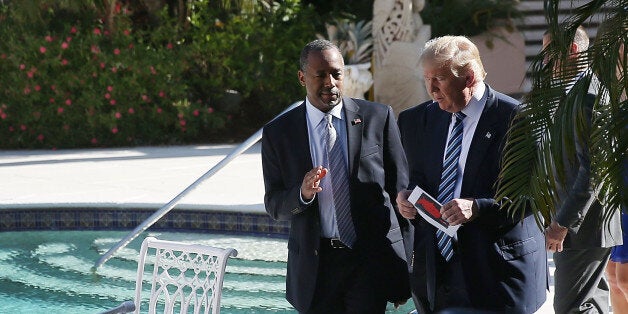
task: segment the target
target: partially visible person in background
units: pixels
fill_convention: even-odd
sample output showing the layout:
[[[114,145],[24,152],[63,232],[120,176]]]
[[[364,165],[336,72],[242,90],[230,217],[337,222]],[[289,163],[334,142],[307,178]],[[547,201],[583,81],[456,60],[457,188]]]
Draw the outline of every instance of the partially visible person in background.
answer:
[[[555,272],[555,286],[554,307],[555,313],[609,313],[609,286],[604,276],[604,270],[610,255],[611,247],[621,243],[621,227],[618,213],[610,219],[608,225],[601,225],[606,209],[596,198],[591,182],[591,165],[589,147],[590,127],[583,130],[574,130],[574,134],[563,139],[563,147],[574,147],[575,153],[571,155],[563,153],[562,171],[565,179],[556,181],[556,212],[545,232],[547,250],[554,252]],[[587,83],[584,78],[592,77],[586,98],[579,98],[583,103],[573,104],[574,110],[580,110],[590,122],[599,83],[583,59],[589,46],[589,38],[584,28],[580,26],[575,33],[574,38],[569,48],[569,55],[565,63],[561,64],[555,60],[547,60],[553,68],[553,74],[563,82],[570,82],[565,93],[566,101],[570,101],[568,95],[578,86]],[[543,38],[543,49],[547,48],[552,41],[551,34],[546,33]]]
[[[628,209],[627,204],[623,204],[622,209],[621,218],[623,237],[623,244],[612,248],[610,258],[606,269],[606,273],[610,286],[610,297],[612,309],[616,313],[628,313]],[[625,48],[628,38],[618,38],[620,39],[608,48],[610,49],[618,49],[619,55],[615,69],[615,76],[606,76],[610,78],[616,77],[620,81],[627,82],[628,68]],[[628,187],[628,156],[624,161],[623,171],[624,187]],[[622,103],[628,101],[627,92],[628,87],[624,83],[618,100]],[[607,32],[608,23],[611,21],[607,21],[598,28],[598,40]],[[602,81],[602,84],[607,85],[611,83]],[[624,194],[624,200],[627,198]],[[627,126],[624,130],[628,130]],[[621,16],[616,17],[621,19]]]
[[[623,244],[612,248],[610,258],[606,268],[606,272],[610,285],[610,297],[612,308],[615,313],[628,313],[628,208],[625,203],[622,207],[621,221],[623,233]],[[625,186],[628,185],[628,161],[624,161],[624,172],[623,176]]]

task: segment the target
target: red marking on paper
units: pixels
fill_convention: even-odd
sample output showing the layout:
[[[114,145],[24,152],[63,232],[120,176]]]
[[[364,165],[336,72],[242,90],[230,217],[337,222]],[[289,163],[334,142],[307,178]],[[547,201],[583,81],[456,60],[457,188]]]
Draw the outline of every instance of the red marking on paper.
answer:
[[[439,209],[431,202],[427,199],[423,197],[421,197],[417,202],[420,206],[424,208],[430,215],[437,219],[441,218],[441,215]]]

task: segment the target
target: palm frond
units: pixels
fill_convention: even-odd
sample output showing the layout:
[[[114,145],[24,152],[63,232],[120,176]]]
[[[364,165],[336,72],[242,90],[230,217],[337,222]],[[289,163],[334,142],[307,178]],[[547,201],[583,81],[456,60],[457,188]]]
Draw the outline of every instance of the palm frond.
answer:
[[[628,148],[628,113],[626,96],[628,85],[627,73],[628,33],[628,0],[614,1],[593,0],[573,9],[571,14],[564,20],[559,20],[559,0],[545,0],[548,25],[548,33],[552,39],[549,45],[536,57],[531,66],[533,83],[532,91],[524,98],[524,104],[508,134],[497,190],[496,198],[512,200],[504,206],[514,218],[531,209],[540,221],[543,217],[546,221],[555,214],[557,200],[556,186],[565,182],[565,169],[570,167],[576,153],[575,140],[588,144],[591,164],[591,185],[597,197],[607,209],[604,220],[608,221],[615,211],[627,204]],[[568,66],[569,49],[574,38],[577,27],[599,12],[606,12],[606,18],[598,33],[597,39],[576,62],[574,67]],[[588,110],[582,105],[586,99],[594,97],[593,109]],[[574,85],[574,76],[584,68],[590,68]]]

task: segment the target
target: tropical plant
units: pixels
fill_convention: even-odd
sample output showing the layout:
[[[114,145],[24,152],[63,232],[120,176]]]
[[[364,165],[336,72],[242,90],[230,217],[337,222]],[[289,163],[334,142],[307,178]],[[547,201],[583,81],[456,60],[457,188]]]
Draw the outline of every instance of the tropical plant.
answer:
[[[559,0],[545,0],[545,6],[551,43],[537,56],[532,65],[533,87],[530,93],[525,97],[524,104],[508,135],[497,194],[498,199],[507,198],[513,201],[506,206],[512,215],[522,215],[528,207],[539,217],[544,217],[547,223],[555,212],[556,182],[562,182],[565,176],[563,155],[575,156],[574,136],[588,144],[590,149],[591,171],[591,183],[597,198],[609,209],[605,214],[605,222],[619,207],[627,205],[626,181],[628,141],[628,103],[626,96],[628,86],[626,56],[628,49],[621,49],[628,45],[628,0],[591,1],[574,9],[564,21],[559,20]],[[606,12],[605,26],[598,31],[598,37],[576,63],[575,68],[590,68],[572,88],[575,74],[572,68],[566,66],[570,48],[577,27],[599,12]],[[597,96],[589,119],[582,103],[590,88],[595,89]],[[556,63],[561,68],[552,75],[552,69]],[[599,79],[600,84],[594,84]]]
[[[373,48],[372,29],[372,21],[359,21],[355,22],[347,19],[337,19],[333,22],[326,25],[327,33],[327,39],[336,44],[342,53],[344,59],[347,64],[370,63]],[[317,34],[317,38],[325,38],[322,34]]]

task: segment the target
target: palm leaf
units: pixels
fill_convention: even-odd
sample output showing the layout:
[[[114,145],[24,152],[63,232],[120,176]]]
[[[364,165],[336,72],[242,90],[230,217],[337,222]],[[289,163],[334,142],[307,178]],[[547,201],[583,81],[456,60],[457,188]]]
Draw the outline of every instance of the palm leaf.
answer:
[[[505,206],[512,217],[521,216],[530,209],[535,214],[539,222],[546,221],[555,214],[556,194],[556,184],[565,182],[565,169],[573,160],[564,156],[575,156],[575,140],[583,141],[588,144],[590,150],[592,185],[597,197],[605,206],[604,221],[608,221],[615,211],[627,204],[626,182],[628,163],[626,154],[628,150],[627,127],[628,114],[626,92],[628,86],[626,60],[627,49],[621,50],[620,46],[628,44],[628,1],[590,1],[574,9],[564,21],[558,19],[559,0],[546,0],[545,5],[551,42],[532,63],[533,87],[524,100],[524,104],[508,134],[497,189],[496,199],[509,199]],[[577,27],[599,12],[606,12],[606,19],[595,42],[591,44],[586,55],[578,60],[578,66],[592,68],[572,87],[575,70],[565,66],[571,44]],[[588,113],[580,104],[588,97],[589,89],[597,94],[592,111]],[[551,75],[554,64],[562,65],[555,75]],[[543,60],[551,60],[545,65]]]
[[[373,48],[372,29],[372,21],[365,22],[365,21],[352,22],[346,19],[336,19],[330,24],[326,24],[327,32],[327,39],[334,43],[341,51],[344,59],[347,64],[357,64],[370,62]],[[322,35],[318,34],[317,38],[326,38]]]

